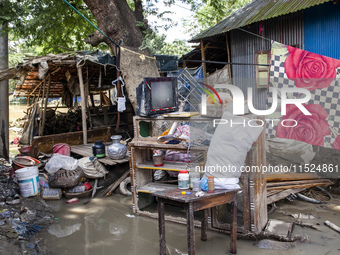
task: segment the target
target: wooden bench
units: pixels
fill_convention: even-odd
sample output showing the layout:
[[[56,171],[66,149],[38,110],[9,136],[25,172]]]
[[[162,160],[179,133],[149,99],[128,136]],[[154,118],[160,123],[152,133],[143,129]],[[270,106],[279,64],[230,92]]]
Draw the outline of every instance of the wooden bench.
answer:
[[[57,134],[52,135],[40,136],[36,136],[33,138],[32,145],[31,156],[35,157],[40,153],[38,152],[50,153],[52,152],[52,148],[55,144],[62,143],[66,143],[71,146],[74,145],[78,145],[83,144],[83,131],[76,131],[78,132],[73,132]],[[93,143],[97,140],[101,140],[104,142],[108,142],[110,138],[111,132],[111,127],[106,127],[104,128],[100,128],[89,130],[87,132],[88,143]]]

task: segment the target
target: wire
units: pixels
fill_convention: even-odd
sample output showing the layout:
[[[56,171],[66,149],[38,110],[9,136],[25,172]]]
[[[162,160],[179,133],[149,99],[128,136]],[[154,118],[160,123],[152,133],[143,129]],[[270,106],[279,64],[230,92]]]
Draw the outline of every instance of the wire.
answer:
[[[262,39],[263,39],[267,40],[271,42],[272,40],[263,36],[258,35],[249,31],[239,28],[235,28],[241,31],[245,32],[258,37]]]
[[[103,35],[107,38],[114,44],[118,47],[121,47],[116,43],[102,31],[97,27],[89,20],[81,13],[72,5],[66,0],[63,1],[65,2],[74,10],[83,18],[89,23]]]
[[[146,57],[147,58],[155,60],[157,59],[154,57],[150,57],[148,56],[134,51],[121,46],[120,47],[120,43],[118,44],[116,43],[108,36],[101,30],[96,26],[81,13],[73,6],[66,0],[63,1],[66,3],[74,10],[84,19],[89,23],[97,30],[103,35],[111,42],[116,46],[122,50],[125,50],[132,53],[139,55],[143,62],[144,61]],[[118,68],[119,70],[119,65]]]
[[[191,62],[208,63],[217,64],[228,65],[226,64],[233,65],[249,65],[260,66],[264,66],[268,67],[271,65],[265,64],[261,64],[245,63],[234,63],[218,61],[213,61],[197,60],[189,60],[183,59],[183,61],[187,62]]]

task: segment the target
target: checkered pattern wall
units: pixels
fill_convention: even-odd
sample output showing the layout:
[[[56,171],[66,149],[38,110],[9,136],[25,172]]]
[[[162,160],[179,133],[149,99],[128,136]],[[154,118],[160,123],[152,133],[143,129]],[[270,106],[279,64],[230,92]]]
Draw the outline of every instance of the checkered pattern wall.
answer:
[[[317,105],[322,112],[326,111],[327,115],[324,112],[325,119],[319,120],[316,112],[312,114],[312,117],[304,116],[298,118],[296,127],[286,128],[278,136],[277,131],[277,127],[285,117],[280,114],[280,93],[278,93],[278,106],[274,115],[277,120],[272,126],[272,122],[266,122],[267,132],[268,136],[276,136],[284,138],[299,140],[312,144],[331,148],[340,149],[340,68],[340,61],[332,59],[312,53],[292,48],[275,42],[273,48],[271,58],[270,76],[268,88],[267,109],[271,108],[273,101],[273,94],[271,88],[279,88],[278,92],[282,88],[292,88],[297,87],[296,79],[299,74],[308,75],[303,68],[307,68],[306,72],[316,70],[317,72],[319,67],[323,68],[324,64],[321,60],[323,59],[334,64],[326,67],[330,69],[335,68],[333,72],[326,77],[330,84],[319,86],[324,88],[309,88],[311,94],[311,98],[306,105]],[[293,77],[288,77],[286,69],[288,64],[286,62],[287,60],[294,64],[296,72]],[[323,129],[323,140],[317,139],[308,137],[319,135]],[[302,94],[294,93],[292,97],[298,98]],[[298,55],[299,59],[288,59],[294,57],[293,54]],[[321,129],[315,126],[317,122],[321,123]],[[314,118],[312,122],[309,122],[310,118]],[[315,66],[313,66],[313,60],[315,60]],[[312,79],[318,80],[317,76]],[[327,80],[321,77],[320,80]]]

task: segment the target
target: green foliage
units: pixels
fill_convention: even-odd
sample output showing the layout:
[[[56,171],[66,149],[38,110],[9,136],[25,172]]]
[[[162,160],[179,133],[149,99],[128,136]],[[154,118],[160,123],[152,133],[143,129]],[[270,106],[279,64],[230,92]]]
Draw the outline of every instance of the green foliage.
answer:
[[[84,39],[94,31],[93,27],[85,21],[62,0],[41,0],[37,1],[31,0],[27,0],[15,1],[9,0],[3,2],[0,11],[1,22],[8,22],[10,31],[15,36],[14,39],[24,38],[26,47],[39,46],[41,54],[52,53],[57,53],[65,51],[60,46],[73,50],[84,50],[92,48],[84,42]],[[69,2],[79,10],[92,22],[96,24],[95,19],[82,0],[73,0]]]
[[[152,55],[158,54],[165,55],[175,55],[179,57],[180,57],[184,54],[187,53],[192,50],[191,46],[186,43],[186,41],[182,40],[175,40],[174,42],[170,43],[165,42],[165,40],[166,36],[164,34],[160,35],[159,35],[155,33],[150,29],[149,29],[144,38],[142,46],[139,48],[144,49],[148,49]]]
[[[192,36],[196,35],[205,30],[215,25],[222,20],[227,17],[238,9],[242,7],[253,0],[203,0],[206,4],[199,7],[196,11],[193,19],[188,20],[184,20],[184,25],[186,32]]]

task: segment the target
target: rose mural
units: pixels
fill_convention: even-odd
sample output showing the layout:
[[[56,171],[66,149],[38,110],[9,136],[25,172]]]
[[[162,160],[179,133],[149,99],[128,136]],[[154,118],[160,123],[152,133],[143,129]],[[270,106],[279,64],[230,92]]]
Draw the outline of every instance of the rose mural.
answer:
[[[338,135],[333,143],[333,148],[339,150],[340,150],[340,135]]]
[[[287,114],[283,118],[278,124],[276,128],[276,133],[277,137],[297,140],[305,142],[313,145],[322,146],[324,143],[324,136],[332,134],[329,128],[329,125],[326,121],[328,114],[325,109],[322,108],[321,105],[312,104],[303,106],[313,115],[305,115],[301,112],[299,108],[294,105],[287,105]],[[289,120],[295,120],[295,122]],[[298,124],[295,126],[293,125]]]
[[[306,51],[302,50],[289,46],[287,48],[289,55],[284,64],[285,70],[287,77],[295,82],[295,86],[298,87],[307,89],[311,91],[312,90],[325,88],[330,86],[331,82],[335,79],[336,75],[336,68],[340,66],[340,61],[338,60],[327,57]]]
[[[279,89],[297,87],[309,90],[311,96],[308,102],[303,106],[313,115],[305,115],[294,105],[287,105],[286,114],[283,117],[278,106],[272,117],[282,116],[280,120],[278,124],[268,126],[266,131],[268,135],[282,138],[302,141],[314,145],[340,150],[340,60],[335,59],[299,49],[276,42],[273,42],[271,52],[270,80],[269,84],[267,104],[268,108],[271,106],[274,100],[273,96],[270,92],[271,87]],[[287,99],[302,99],[303,93],[291,93],[287,95]],[[281,100],[280,93],[278,100]]]

